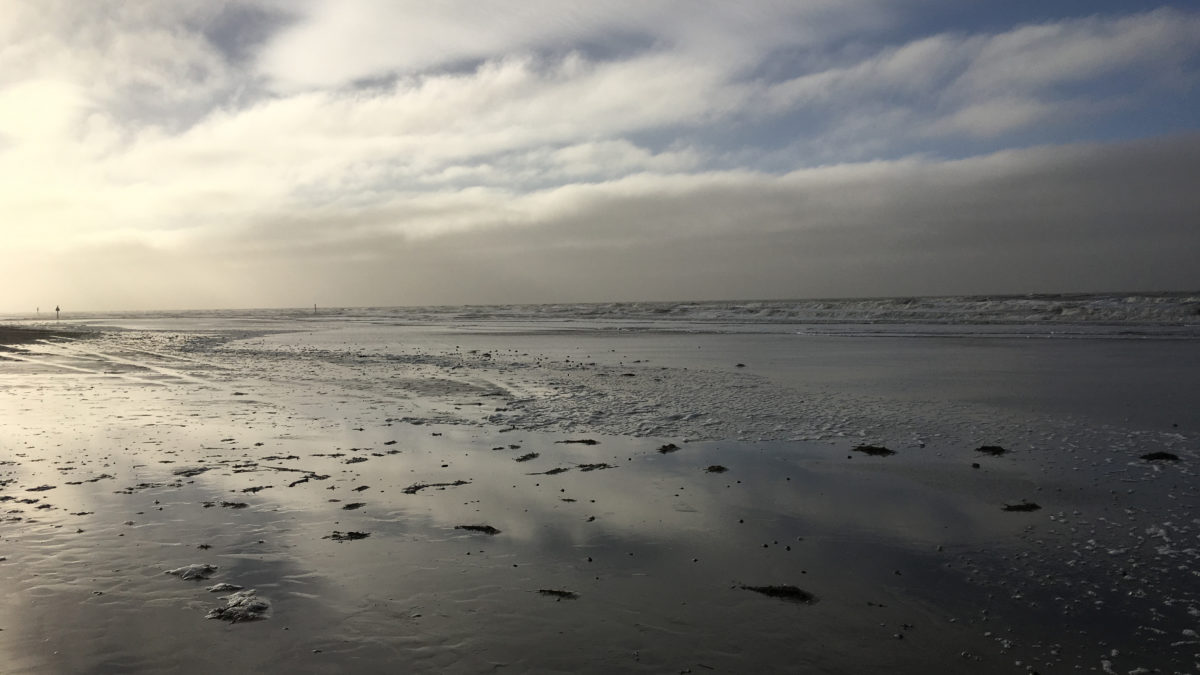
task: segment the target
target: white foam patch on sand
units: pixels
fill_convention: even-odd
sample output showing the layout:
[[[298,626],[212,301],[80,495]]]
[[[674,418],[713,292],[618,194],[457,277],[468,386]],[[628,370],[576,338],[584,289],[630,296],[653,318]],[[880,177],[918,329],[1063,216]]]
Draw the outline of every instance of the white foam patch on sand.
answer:
[[[270,603],[265,599],[257,597],[255,589],[249,589],[236,592],[224,597],[225,605],[211,610],[206,614],[205,619],[218,619],[235,623],[250,621],[266,618],[266,614],[270,609]]]
[[[208,578],[217,571],[218,567],[214,565],[200,563],[183,566],[175,569],[166,570],[165,574],[176,576],[184,580],[202,580]]]

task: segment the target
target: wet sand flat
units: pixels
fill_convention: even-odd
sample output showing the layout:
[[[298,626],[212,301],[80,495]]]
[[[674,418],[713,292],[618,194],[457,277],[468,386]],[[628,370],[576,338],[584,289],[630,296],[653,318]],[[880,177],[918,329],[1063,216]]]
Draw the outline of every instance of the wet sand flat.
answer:
[[[860,338],[586,331],[326,324],[248,329],[242,326],[105,330],[83,340],[25,340],[0,365],[0,650],[5,672],[481,672],[999,672],[1187,672],[1194,669],[1199,618],[1194,420],[1161,421],[1162,409],[1187,408],[1176,382],[1163,380],[1164,401],[1122,399],[1119,380],[1104,405],[1084,405],[1060,388],[1040,388],[1020,363],[1062,362],[1058,344],[1003,341],[863,342]],[[1127,390],[1144,391],[1158,377],[1148,365],[1167,352],[1181,376],[1200,371],[1193,343],[1127,344],[1098,341],[1075,344],[1072,358],[1128,366]],[[909,357],[915,348],[937,357],[924,366]],[[1126,420],[1099,412],[1126,408]]]
[[[78,337],[78,331],[60,330],[38,327],[0,325],[0,347],[7,347],[45,340]]]

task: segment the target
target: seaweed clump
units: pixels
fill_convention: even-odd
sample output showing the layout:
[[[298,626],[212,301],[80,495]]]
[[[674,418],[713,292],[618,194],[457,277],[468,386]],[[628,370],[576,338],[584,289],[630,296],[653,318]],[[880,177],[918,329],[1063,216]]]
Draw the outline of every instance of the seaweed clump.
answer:
[[[578,467],[580,471],[585,472],[615,468],[611,465],[606,463],[594,463],[592,464],[580,464]]]
[[[1173,453],[1161,451],[1157,451],[1141,455],[1140,458],[1147,461],[1179,461],[1179,457]]]
[[[415,483],[403,489],[402,492],[406,494],[415,494],[427,488],[434,488],[455,487],[470,484],[470,481],[461,480],[457,480],[453,482],[443,483]],[[365,486],[361,488],[356,488],[356,490],[366,489]]]
[[[338,542],[359,540],[364,539],[370,536],[370,533],[366,532],[351,531],[347,532],[334,531],[332,534],[322,538],[325,539],[331,539]]]
[[[888,456],[896,454],[895,451],[883,446],[865,445],[860,445],[853,448],[853,451],[869,455],[870,456]]]
[[[817,597],[813,594],[809,592],[792,585],[768,585],[760,586],[740,585],[741,589],[755,592],[770,597],[776,598],[790,602],[802,604],[813,604],[817,602]]]
[[[467,531],[483,533],[489,535],[494,535],[498,534],[502,531],[490,525],[459,525],[454,528]]]

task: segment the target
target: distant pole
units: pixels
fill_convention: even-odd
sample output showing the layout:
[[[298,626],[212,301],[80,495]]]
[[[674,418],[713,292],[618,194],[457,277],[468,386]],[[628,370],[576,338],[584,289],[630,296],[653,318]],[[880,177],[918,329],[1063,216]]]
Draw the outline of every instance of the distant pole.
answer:
[[[317,312],[317,306],[314,302],[313,309],[314,316]]]
[[[56,321],[60,320],[59,319],[60,307],[56,305],[55,309],[56,315]]]

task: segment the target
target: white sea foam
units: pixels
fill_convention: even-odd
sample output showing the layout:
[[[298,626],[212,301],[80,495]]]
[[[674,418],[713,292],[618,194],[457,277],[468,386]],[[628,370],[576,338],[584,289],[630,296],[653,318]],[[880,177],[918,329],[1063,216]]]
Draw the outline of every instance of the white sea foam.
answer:
[[[267,600],[257,597],[255,589],[248,589],[235,592],[225,597],[226,605],[210,610],[204,618],[211,619],[218,619],[236,623],[258,620],[265,617],[270,608],[270,604]]]
[[[184,580],[206,579],[216,572],[219,567],[209,564],[197,563],[165,571],[166,574],[177,576]]]

